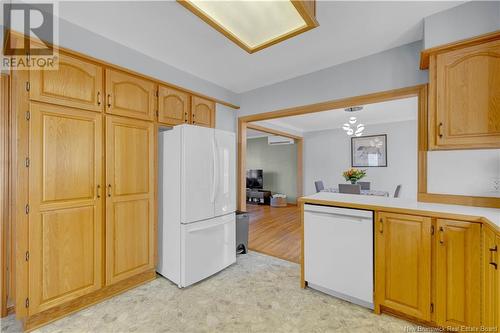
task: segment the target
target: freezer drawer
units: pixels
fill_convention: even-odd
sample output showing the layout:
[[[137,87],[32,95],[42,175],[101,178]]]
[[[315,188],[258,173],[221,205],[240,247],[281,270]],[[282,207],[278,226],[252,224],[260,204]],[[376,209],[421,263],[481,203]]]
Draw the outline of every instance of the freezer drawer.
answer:
[[[181,283],[180,287],[185,287],[202,280],[218,272],[236,261],[235,244],[235,214],[231,213],[223,216],[203,221],[187,224],[181,226],[182,240],[181,263],[184,267],[181,270]]]
[[[308,283],[308,286],[362,306],[373,308],[373,212],[341,208],[310,205],[305,205],[304,210],[304,267],[305,279]]]

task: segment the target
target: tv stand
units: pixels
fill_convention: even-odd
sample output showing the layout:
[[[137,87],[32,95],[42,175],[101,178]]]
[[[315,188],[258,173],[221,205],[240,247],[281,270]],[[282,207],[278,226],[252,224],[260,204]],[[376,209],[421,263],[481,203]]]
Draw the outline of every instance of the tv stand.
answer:
[[[246,188],[247,203],[262,205],[269,205],[272,194],[271,191],[260,189],[250,189]]]

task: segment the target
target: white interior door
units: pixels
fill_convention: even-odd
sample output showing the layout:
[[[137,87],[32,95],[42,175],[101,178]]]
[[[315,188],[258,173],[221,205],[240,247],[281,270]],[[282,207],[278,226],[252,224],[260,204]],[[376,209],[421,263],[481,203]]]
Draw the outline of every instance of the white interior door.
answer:
[[[182,156],[182,164],[181,173],[182,177],[181,188],[181,195],[183,199],[181,202],[181,223],[189,223],[214,217],[215,169],[215,162],[216,163],[214,151],[215,144],[214,139],[214,129],[195,126],[186,126],[183,128],[182,147],[183,151]]]
[[[183,249],[181,257],[183,267],[181,274],[181,287],[185,287],[197,282],[214,274],[228,266],[236,261],[235,242],[235,213],[200,222],[190,224],[182,226],[182,243]]]
[[[216,180],[215,211],[215,216],[223,215],[235,211],[236,206],[235,177],[236,168],[235,167],[235,134],[233,133],[223,131],[215,130],[216,163],[217,164],[216,173]]]

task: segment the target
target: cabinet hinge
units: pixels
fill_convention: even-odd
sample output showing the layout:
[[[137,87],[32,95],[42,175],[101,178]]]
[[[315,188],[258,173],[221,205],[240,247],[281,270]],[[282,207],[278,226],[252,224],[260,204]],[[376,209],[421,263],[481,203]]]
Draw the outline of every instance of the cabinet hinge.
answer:
[[[25,303],[25,307],[28,308],[29,306],[29,298],[26,298]]]
[[[435,233],[435,229],[434,225],[431,225],[431,235],[434,235]]]
[[[432,302],[430,305],[430,312],[433,313],[434,313],[434,305]]]
[[[26,251],[25,256],[25,261],[29,261],[29,257],[30,257],[29,251]]]
[[[30,166],[30,161],[29,157],[26,157],[25,162],[25,166],[28,167]]]
[[[25,213],[28,214],[29,214],[30,209],[29,204],[26,204],[25,209]]]
[[[30,91],[30,82],[26,82],[26,91]]]
[[[29,122],[30,118],[30,111],[26,111],[25,117],[27,121],[28,120]]]

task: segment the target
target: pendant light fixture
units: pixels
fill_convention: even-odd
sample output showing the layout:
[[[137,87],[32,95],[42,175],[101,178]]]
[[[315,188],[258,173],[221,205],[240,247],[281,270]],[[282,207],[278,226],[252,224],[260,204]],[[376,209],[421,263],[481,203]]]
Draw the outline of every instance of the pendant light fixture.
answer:
[[[348,136],[352,136],[353,135],[357,137],[362,136],[363,132],[365,128],[365,125],[361,123],[356,124],[358,121],[357,117],[353,116],[350,116],[347,122],[342,125],[342,129],[345,131]],[[357,106],[353,107],[345,108],[345,112],[350,112],[348,113],[360,111],[364,108],[361,106]]]

